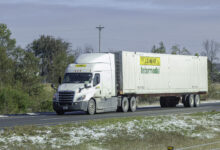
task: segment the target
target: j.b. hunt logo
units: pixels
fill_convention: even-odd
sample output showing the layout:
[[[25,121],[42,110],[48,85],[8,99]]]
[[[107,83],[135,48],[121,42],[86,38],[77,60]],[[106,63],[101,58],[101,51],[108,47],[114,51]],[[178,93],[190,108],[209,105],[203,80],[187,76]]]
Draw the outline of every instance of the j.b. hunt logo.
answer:
[[[156,67],[157,68],[147,68],[141,67],[141,73],[144,74],[159,74],[160,72],[160,68]]]

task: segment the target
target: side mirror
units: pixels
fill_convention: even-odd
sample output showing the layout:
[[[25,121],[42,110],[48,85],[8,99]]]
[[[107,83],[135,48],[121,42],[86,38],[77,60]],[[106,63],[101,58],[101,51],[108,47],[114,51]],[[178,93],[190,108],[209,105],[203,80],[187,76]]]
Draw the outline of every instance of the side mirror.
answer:
[[[84,85],[85,88],[90,88],[91,87],[89,83],[87,82],[85,82]]]
[[[62,80],[60,76],[59,75],[58,83],[61,84]]]
[[[53,88],[54,90],[58,90],[57,89],[54,84],[51,84],[51,88]]]

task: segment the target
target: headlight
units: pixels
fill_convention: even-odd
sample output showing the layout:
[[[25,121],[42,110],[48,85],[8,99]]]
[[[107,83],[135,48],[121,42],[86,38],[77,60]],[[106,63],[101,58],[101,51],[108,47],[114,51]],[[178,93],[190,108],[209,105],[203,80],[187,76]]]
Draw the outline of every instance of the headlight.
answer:
[[[77,98],[77,101],[81,101],[85,99],[86,97],[86,95],[82,95],[84,96],[79,96],[81,97]]]

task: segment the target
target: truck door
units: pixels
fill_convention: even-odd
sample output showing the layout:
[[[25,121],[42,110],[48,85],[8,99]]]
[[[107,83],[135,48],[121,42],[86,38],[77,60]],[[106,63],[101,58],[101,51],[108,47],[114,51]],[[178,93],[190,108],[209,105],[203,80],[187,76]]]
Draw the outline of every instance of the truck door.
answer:
[[[101,88],[102,90],[100,82],[100,73],[95,73],[93,80],[93,86],[95,89],[95,97],[100,97],[101,98],[102,97],[102,93]]]

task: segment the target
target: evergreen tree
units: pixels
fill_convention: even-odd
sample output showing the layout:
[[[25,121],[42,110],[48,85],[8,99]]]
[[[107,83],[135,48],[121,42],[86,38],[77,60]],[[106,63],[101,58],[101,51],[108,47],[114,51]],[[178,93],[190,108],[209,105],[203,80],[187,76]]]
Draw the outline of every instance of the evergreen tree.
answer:
[[[151,52],[154,53],[166,53],[166,49],[162,41],[159,43],[159,48],[158,48],[154,45],[152,48]]]
[[[63,76],[66,67],[69,63],[73,63],[73,56],[69,55],[70,49],[70,44],[67,42],[66,42],[59,38],[58,39],[51,36],[49,36],[42,35],[39,39],[35,40],[30,44],[28,46],[28,51],[33,52],[37,58],[38,57],[40,60],[40,66],[41,72],[40,70],[40,75],[44,77],[46,82],[57,82],[57,80],[59,76]]]

